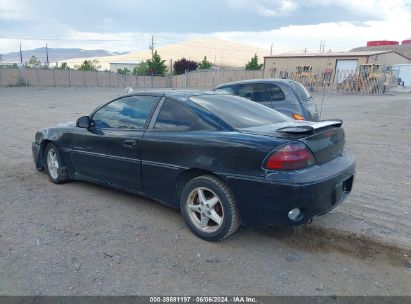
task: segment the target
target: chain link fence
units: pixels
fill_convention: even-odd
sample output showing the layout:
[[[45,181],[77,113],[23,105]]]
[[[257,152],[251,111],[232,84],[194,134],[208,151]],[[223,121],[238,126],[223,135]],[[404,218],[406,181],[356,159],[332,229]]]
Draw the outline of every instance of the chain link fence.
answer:
[[[357,70],[338,70],[334,74],[332,70],[326,70],[321,73],[309,73],[311,72],[296,74],[298,73],[291,73],[288,77],[302,84],[306,87],[313,91],[323,89],[329,92],[338,93],[372,94],[376,94],[380,95],[389,93],[392,89],[398,85],[397,77],[391,71],[387,71],[375,73],[364,74]]]

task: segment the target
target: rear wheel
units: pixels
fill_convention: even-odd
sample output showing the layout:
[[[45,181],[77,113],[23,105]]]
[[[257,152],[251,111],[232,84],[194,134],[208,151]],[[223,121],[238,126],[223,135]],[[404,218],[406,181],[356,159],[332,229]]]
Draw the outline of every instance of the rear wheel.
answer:
[[[68,181],[68,179],[65,166],[62,158],[56,145],[50,142],[45,149],[46,169],[48,175],[51,181],[56,184],[60,184]]]
[[[219,241],[229,236],[239,229],[240,221],[236,203],[233,195],[229,188],[219,179],[213,176],[205,175],[193,179],[187,183],[183,190],[180,201],[181,212],[186,223],[195,235],[207,241]]]

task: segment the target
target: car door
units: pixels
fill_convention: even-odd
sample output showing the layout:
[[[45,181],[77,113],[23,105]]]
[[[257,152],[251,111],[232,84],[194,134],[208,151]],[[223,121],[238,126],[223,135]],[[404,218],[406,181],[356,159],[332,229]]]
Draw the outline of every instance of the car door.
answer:
[[[147,131],[144,135],[143,142],[143,156],[142,173],[145,193],[148,196],[170,205],[175,203],[175,188],[177,178],[181,172],[191,166],[189,164],[193,158],[199,157],[197,148],[199,140],[199,136],[198,131],[211,130],[216,129],[197,116],[191,108],[181,102],[167,98],[161,106],[158,115],[154,114],[153,118]]]
[[[141,141],[153,111],[161,96],[129,96],[127,97],[119,98],[100,108],[90,116],[90,127],[87,129],[78,129],[71,141],[71,157],[73,165],[77,173],[84,177],[116,186],[137,191],[142,191],[141,172]]]
[[[267,90],[269,98],[272,104],[272,108],[290,117],[291,118],[295,119],[294,114],[298,114],[304,116],[304,113],[302,109],[298,100],[293,92],[288,86],[281,84],[271,83],[267,83]]]

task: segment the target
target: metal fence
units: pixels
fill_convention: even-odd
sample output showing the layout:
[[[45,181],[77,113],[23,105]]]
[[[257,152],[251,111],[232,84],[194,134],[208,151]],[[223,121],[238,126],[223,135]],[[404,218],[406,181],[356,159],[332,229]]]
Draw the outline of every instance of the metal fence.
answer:
[[[281,72],[277,75],[263,70],[257,71],[250,71],[234,69],[210,70],[198,70],[175,76],[138,76],[108,72],[47,69],[25,68],[0,68],[0,87],[15,86],[54,87],[116,87],[123,88],[127,87],[138,88],[182,88],[209,89],[223,83],[249,79],[282,78],[289,78],[298,81],[311,90],[323,90],[344,93],[373,94],[383,94],[389,92],[396,84],[395,77],[385,73],[377,77],[359,78],[357,71],[338,71],[334,74],[332,70],[326,70],[321,73],[291,73]]]
[[[373,75],[359,75],[358,70],[338,70],[334,74],[332,70],[325,70],[324,72],[317,74],[306,73],[299,74],[291,73],[288,77],[294,80],[313,90],[325,89],[327,91],[341,93],[372,94],[376,94],[380,95],[388,93],[395,87],[398,85],[397,77],[390,72],[386,72]]]

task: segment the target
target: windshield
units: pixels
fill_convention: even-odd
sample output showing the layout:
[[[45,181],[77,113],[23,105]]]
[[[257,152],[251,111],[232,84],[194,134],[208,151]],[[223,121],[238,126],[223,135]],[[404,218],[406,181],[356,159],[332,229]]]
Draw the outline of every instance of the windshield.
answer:
[[[237,129],[268,125],[289,121],[290,119],[281,113],[252,101],[240,97],[229,95],[202,95],[200,96],[191,96],[189,99],[222,119],[231,126]]]

